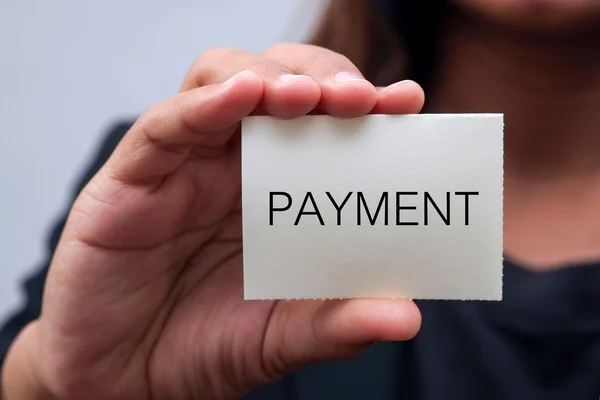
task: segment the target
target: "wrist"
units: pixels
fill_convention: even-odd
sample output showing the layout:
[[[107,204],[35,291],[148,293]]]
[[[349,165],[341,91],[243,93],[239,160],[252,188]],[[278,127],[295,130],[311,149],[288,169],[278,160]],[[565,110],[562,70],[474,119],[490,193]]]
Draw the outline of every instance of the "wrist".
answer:
[[[10,348],[4,363],[1,376],[2,382],[2,400],[58,400],[43,383],[38,372],[39,361],[38,342],[37,338],[38,330],[38,323],[35,321],[26,326],[17,337]]]

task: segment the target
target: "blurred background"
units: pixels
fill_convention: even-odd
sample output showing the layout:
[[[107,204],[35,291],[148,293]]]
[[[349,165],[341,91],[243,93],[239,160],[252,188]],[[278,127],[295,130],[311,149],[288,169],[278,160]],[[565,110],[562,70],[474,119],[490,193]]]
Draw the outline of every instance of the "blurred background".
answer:
[[[45,250],[44,245],[52,225],[67,209],[73,187],[109,127],[120,121],[133,119],[149,105],[173,95],[192,62],[202,51],[215,46],[231,46],[257,52],[276,41],[303,41],[320,15],[324,0],[170,0],[142,0],[87,2],[72,0],[22,0],[2,3],[0,10],[0,240],[2,259],[0,266],[0,321],[15,309],[23,299],[20,288],[23,279],[43,261]]]

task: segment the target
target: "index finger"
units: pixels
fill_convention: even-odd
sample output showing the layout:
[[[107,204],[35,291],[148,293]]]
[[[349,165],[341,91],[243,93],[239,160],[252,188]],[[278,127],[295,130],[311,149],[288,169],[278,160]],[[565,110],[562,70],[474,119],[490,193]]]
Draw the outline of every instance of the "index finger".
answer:
[[[184,92],[175,97],[151,107],[142,115],[130,129],[107,162],[105,166],[111,178],[130,184],[143,184],[155,182],[176,169],[185,161],[192,149],[212,149],[227,142],[239,127],[241,120],[252,112],[260,101],[263,93],[263,82],[253,71],[243,71],[221,84],[205,86]]]

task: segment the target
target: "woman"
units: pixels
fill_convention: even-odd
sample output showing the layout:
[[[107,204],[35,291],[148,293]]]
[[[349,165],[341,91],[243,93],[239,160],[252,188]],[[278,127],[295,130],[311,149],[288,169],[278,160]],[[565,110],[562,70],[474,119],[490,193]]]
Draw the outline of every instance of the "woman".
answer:
[[[282,43],[258,55],[218,48],[201,56],[188,73],[178,96],[150,108],[129,128],[117,128],[111,137],[118,146],[85,186],[73,204],[50,264],[41,314],[20,332],[6,358],[3,374],[5,399],[211,399],[215,398],[296,399],[362,398],[377,399],[597,399],[600,392],[600,233],[600,39],[600,4],[594,0],[543,0],[357,1],[335,0],[315,41],[321,47]],[[350,117],[373,113],[417,113],[425,101],[422,88],[405,77],[421,82],[427,94],[426,112],[505,112],[506,127],[505,198],[505,301],[498,303],[381,300],[246,302],[242,301],[239,121],[252,112],[291,118],[314,112]],[[110,139],[104,152],[111,153]]]

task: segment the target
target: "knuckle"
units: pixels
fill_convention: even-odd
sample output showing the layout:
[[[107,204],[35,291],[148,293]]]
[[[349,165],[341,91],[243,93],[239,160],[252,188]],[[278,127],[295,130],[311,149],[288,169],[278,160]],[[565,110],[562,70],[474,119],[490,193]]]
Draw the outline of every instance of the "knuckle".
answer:
[[[167,100],[166,102],[156,103],[151,105],[144,111],[141,114],[131,129],[139,133],[148,140],[153,143],[155,142],[154,138],[171,125],[175,123],[182,123],[178,120],[179,116],[175,107],[171,106]]]
[[[195,64],[201,64],[209,60],[214,60],[218,61],[223,59],[228,58],[235,54],[240,53],[240,50],[232,47],[223,46],[214,47],[209,49],[205,51],[196,59]]]
[[[326,48],[314,45],[307,45],[312,53],[315,59],[320,59],[327,60],[332,63],[345,65],[344,64],[354,65],[349,58],[343,54],[337,52]]]
[[[219,71],[214,67],[218,65],[227,65],[235,62],[244,56],[244,52],[236,48],[224,46],[220,46],[211,48],[203,52],[194,62],[190,70],[189,75],[194,79],[198,87],[210,82],[218,81]]]
[[[189,120],[187,115],[184,111],[183,103],[182,105],[184,93],[174,97],[171,107],[171,111],[173,115],[176,119],[181,127],[191,132],[195,132],[194,124]]]
[[[198,87],[203,85],[213,83],[220,83],[234,74],[243,70],[250,69],[262,76],[269,68],[267,65],[269,61],[264,57],[255,53],[231,47],[215,47],[207,50],[197,58],[192,67],[189,74],[196,82]]]
[[[278,42],[266,48],[262,53],[263,55],[268,56],[284,54],[289,53],[293,53],[298,47],[307,46],[303,44],[290,43],[284,42]]]
[[[327,69],[354,68],[354,65],[348,57],[336,52],[316,45],[295,43],[286,43],[284,42],[275,44],[269,47],[262,53],[265,57],[277,60],[283,60],[283,62],[294,69],[301,70]]]
[[[138,118],[137,123],[142,126],[148,125],[152,125],[153,122],[160,118],[159,116],[162,114],[162,103],[154,103],[147,107],[141,114]]]
[[[323,49],[308,44],[294,43],[287,43],[283,42],[272,45],[263,51],[262,55],[266,58],[277,60],[284,60],[290,63],[301,65],[305,65],[316,61],[324,55]]]

